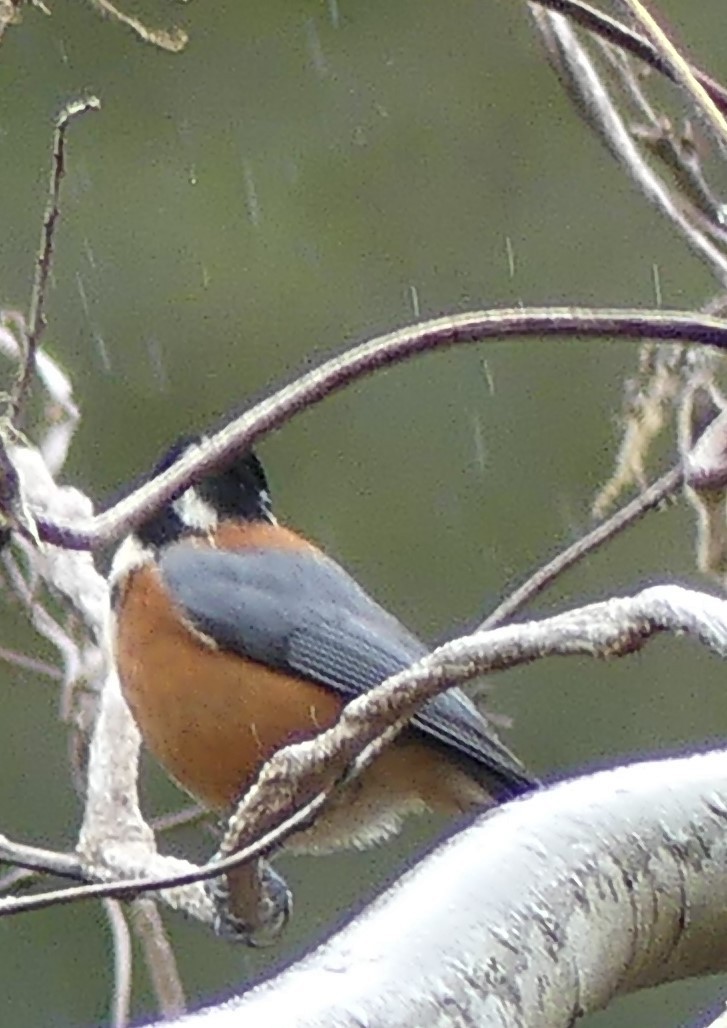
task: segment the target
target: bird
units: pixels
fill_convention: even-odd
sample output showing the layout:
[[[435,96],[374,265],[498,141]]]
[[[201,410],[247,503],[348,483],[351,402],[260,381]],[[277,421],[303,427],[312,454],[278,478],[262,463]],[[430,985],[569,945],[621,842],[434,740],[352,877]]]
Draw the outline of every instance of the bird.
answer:
[[[346,703],[427,655],[431,649],[377,603],[345,569],[314,543],[275,519],[265,469],[252,449],[232,455],[194,484],[182,487],[160,508],[143,519],[117,549],[110,568],[113,648],[122,691],[146,746],[174,781],[209,810],[221,816],[231,811],[273,753],[287,744],[312,737],[334,724]],[[393,835],[409,815],[433,811],[452,817],[512,799],[535,788],[538,783],[498,737],[489,722],[462,690],[454,687],[425,703],[398,737],[357,780],[346,786],[311,826],[286,840],[286,851],[320,854],[346,848],[366,848]],[[191,450],[205,446],[205,436],[185,437],[175,443],[154,466],[152,478]]]

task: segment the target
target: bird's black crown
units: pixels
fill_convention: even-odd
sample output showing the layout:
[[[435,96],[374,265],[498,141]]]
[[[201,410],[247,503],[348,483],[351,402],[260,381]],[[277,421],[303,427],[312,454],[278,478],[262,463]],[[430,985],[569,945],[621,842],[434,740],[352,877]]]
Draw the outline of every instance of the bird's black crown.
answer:
[[[187,518],[183,501],[185,494],[202,510],[206,510],[218,520],[238,519],[247,521],[272,520],[271,502],[266,476],[261,462],[252,449],[235,455],[194,485],[181,489],[170,498],[160,510],[139,525],[136,531],[137,537],[146,545],[158,548],[194,531],[201,531],[200,526]],[[158,460],[149,477],[153,478],[170,467],[189,450],[204,444],[204,437],[187,436],[180,439]]]

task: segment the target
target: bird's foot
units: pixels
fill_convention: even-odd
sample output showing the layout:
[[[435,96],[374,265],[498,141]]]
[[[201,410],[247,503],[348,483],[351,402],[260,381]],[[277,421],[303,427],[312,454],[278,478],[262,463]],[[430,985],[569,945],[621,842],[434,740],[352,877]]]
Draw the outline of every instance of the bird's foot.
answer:
[[[285,880],[263,859],[230,871],[226,874],[207,883],[207,890],[215,909],[214,928],[216,934],[230,941],[241,942],[252,947],[263,947],[273,945],[281,936],[291,916],[293,899]]]

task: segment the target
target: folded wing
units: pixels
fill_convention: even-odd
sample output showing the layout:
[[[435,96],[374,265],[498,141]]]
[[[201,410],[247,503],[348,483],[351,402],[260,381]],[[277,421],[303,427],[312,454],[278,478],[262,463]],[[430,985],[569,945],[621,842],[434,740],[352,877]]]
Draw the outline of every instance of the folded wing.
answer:
[[[213,639],[219,647],[333,688],[347,700],[409,666],[429,653],[425,646],[373,600],[340,566],[316,550],[242,549],[235,551],[200,548],[181,542],[163,551],[159,568],[172,597],[196,629]],[[462,757],[470,773],[502,799],[525,792],[535,784],[515,756],[499,741],[488,722],[459,688],[453,688],[422,706],[411,725]]]

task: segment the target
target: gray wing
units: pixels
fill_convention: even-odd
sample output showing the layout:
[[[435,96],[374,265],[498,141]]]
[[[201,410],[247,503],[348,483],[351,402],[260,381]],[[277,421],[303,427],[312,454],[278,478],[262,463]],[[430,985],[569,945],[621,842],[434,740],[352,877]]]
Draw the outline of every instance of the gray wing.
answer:
[[[381,607],[335,562],[316,551],[242,549],[235,551],[219,551],[178,543],[162,552],[159,568],[168,591],[193,625],[223,648],[284,671],[288,671],[337,690],[342,696],[350,698],[404,669],[428,653],[427,648]],[[456,687],[426,703],[412,721],[413,726],[476,763],[472,772],[501,798],[519,794],[535,785],[520,763],[500,741],[471,701]]]

